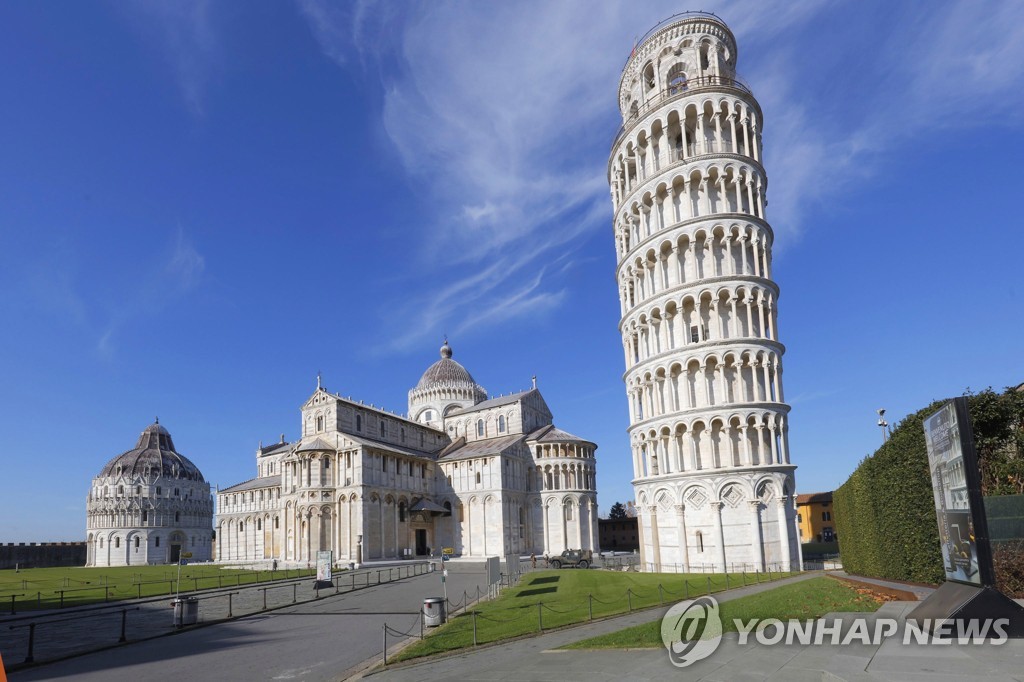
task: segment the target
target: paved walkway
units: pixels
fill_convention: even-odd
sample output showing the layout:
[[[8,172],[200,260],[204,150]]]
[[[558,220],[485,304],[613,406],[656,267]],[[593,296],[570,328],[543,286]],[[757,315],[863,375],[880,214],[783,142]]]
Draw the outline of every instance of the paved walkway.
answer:
[[[407,629],[418,628],[420,608],[424,598],[441,594],[440,573],[432,573],[308,602],[205,627],[197,628],[105,651],[88,654],[8,674],[12,682],[61,679],[89,682],[106,682],[112,679],[139,679],[172,682],[213,679],[238,680],[300,679],[305,680],[338,680],[355,671],[361,662],[379,654],[383,623]],[[486,576],[480,572],[458,572],[448,576],[449,597],[486,588]]]
[[[26,612],[0,618],[0,652],[8,669],[22,664],[28,654],[29,623],[34,623],[33,659],[38,663],[114,646],[119,643],[123,616],[126,638],[130,643],[174,632],[171,597],[165,597],[123,601],[115,604],[91,606],[36,612]],[[359,592],[377,584],[408,579],[408,575],[429,570],[428,564],[407,562],[402,564],[374,565],[360,570],[335,573],[335,587],[316,591],[311,577],[181,594],[185,597],[195,595],[199,600],[199,623],[211,623],[246,614],[260,613],[305,602],[339,593]],[[405,610],[415,610],[415,604]]]
[[[664,648],[624,650],[557,650],[560,646],[661,618],[667,609],[656,609],[525,639],[418,664],[374,670],[369,680],[436,680],[457,678],[465,681],[488,680],[586,680],[592,682],[628,680],[638,682],[672,679],[729,682],[740,680],[859,682],[889,680],[954,682],[964,680],[1024,682],[1024,640],[1010,640],[1001,645],[904,645],[899,637],[886,639],[878,645],[853,643],[844,646],[785,644],[765,646],[752,639],[742,646],[736,633],[726,633],[719,648],[710,657],[685,668],[673,667]],[[873,614],[827,614],[822,620],[841,620],[844,636],[856,617],[863,620],[872,632],[877,618],[903,619],[918,602],[889,602]],[[720,603],[821,574],[811,574],[716,595]]]

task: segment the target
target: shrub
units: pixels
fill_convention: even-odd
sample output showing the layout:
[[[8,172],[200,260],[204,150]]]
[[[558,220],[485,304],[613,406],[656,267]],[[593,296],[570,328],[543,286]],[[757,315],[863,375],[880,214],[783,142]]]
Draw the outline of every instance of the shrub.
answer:
[[[835,522],[844,567],[852,573],[868,576],[916,582],[937,583],[944,580],[933,495],[922,422],[946,401],[938,401],[902,420],[882,447],[863,460],[846,482],[834,494]],[[981,472],[983,495],[1006,495],[1024,492],[1024,393],[1010,388],[1001,395],[987,389],[969,397],[969,407]],[[1017,549],[997,545],[1002,557],[996,567],[997,579],[1019,590],[1024,561],[1013,566],[1012,561],[1024,559]]]

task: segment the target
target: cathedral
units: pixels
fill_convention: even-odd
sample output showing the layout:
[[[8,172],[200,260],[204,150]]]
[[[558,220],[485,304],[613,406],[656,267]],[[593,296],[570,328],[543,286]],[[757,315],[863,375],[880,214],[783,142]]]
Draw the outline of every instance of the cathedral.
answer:
[[[329,392],[320,384],[301,408],[301,438],[257,448],[255,478],[216,492],[216,561],[247,562],[270,560],[301,564],[315,560],[318,551],[331,550],[337,563],[434,555],[449,547],[459,556],[474,557],[559,553],[567,548],[598,549],[595,444],[554,427],[552,415],[535,383],[529,390],[491,399],[465,368],[452,358],[452,349],[445,340],[439,360],[429,367],[409,394],[406,418]]]

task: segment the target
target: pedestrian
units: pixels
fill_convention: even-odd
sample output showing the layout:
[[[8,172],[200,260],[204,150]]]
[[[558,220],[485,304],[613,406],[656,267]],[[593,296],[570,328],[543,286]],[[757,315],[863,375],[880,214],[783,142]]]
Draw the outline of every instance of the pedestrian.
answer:
[[[532,552],[531,557],[531,567],[536,570],[537,561],[536,554]]]

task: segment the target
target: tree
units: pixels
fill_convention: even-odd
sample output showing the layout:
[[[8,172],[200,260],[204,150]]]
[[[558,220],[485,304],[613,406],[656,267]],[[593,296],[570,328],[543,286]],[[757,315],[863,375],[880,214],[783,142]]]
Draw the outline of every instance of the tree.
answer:
[[[609,519],[623,519],[627,517],[626,511],[624,505],[620,502],[616,502],[611,506],[609,513]]]

